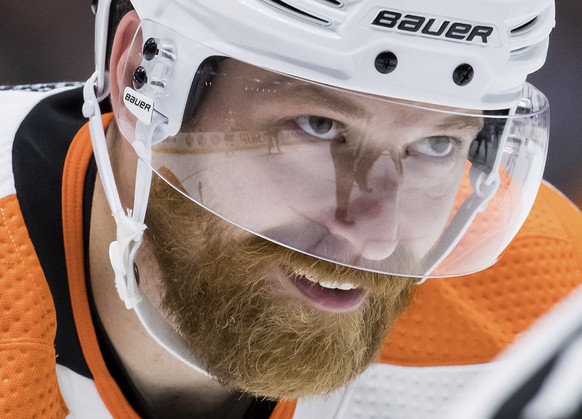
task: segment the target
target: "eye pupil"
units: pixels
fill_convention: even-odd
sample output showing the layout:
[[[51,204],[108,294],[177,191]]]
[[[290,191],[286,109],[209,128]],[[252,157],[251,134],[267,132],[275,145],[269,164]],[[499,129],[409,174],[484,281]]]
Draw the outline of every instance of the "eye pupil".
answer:
[[[309,116],[309,123],[312,129],[318,134],[324,134],[328,132],[332,129],[333,123],[332,119],[316,116]]]
[[[449,138],[443,137],[437,137],[431,139],[430,144],[431,147],[434,152],[439,154],[447,152],[450,146],[450,142]]]

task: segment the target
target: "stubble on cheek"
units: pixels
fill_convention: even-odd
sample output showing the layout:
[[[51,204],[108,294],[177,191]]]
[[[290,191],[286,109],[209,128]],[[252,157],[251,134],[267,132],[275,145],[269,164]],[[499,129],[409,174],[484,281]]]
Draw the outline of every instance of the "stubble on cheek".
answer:
[[[374,360],[392,323],[408,303],[412,293],[414,280],[391,277],[354,270],[305,256],[258,238],[252,237],[241,240],[238,229],[191,202],[156,177],[153,184],[147,218],[146,239],[151,242],[162,273],[162,309],[178,330],[191,350],[204,362],[203,367],[229,387],[257,396],[275,399],[290,399],[311,395],[328,393],[352,380]],[[326,313],[283,292],[277,278],[279,266],[305,267],[326,276],[371,285],[365,303],[357,310],[342,314]]]

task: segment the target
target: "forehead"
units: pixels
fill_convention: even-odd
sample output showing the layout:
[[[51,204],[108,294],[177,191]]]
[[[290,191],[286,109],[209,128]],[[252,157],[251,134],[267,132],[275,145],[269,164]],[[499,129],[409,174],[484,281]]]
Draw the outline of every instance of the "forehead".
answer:
[[[224,79],[222,83],[218,82],[220,93],[227,95],[236,95],[235,89],[242,93],[246,102],[253,97],[270,108],[280,108],[283,100],[285,105],[302,104],[306,106],[319,106],[341,114],[347,114],[359,119],[365,119],[376,114],[397,113],[402,117],[416,120],[423,118],[445,121],[447,125],[457,128],[472,127],[479,127],[482,123],[480,111],[434,105],[425,103],[359,93],[319,84],[261,68],[232,59],[226,59],[220,66],[220,74]]]

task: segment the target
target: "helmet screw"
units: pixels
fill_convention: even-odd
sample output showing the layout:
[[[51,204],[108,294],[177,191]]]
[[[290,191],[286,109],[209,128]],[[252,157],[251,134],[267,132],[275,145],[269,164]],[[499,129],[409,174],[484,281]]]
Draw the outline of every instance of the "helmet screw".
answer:
[[[474,76],[474,70],[472,66],[468,64],[461,64],[454,70],[453,77],[453,82],[459,86],[464,86],[470,83]]]
[[[133,77],[133,87],[136,89],[141,89],[147,82],[147,72],[145,68],[141,66],[138,66],[134,72]]]
[[[149,38],[145,43],[143,49],[143,54],[144,58],[148,61],[152,60],[158,52],[158,48],[156,40],[153,38]]]
[[[395,70],[398,64],[398,60],[395,54],[389,51],[386,51],[379,53],[375,60],[375,67],[377,71],[383,74],[388,74]]]

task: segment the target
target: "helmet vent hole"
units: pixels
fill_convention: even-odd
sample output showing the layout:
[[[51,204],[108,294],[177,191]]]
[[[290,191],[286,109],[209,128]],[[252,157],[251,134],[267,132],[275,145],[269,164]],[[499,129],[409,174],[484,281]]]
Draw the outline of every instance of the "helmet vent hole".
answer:
[[[513,58],[521,56],[526,54],[530,52],[533,48],[533,46],[529,45],[531,46],[527,46],[513,50],[510,52],[510,56]]]
[[[528,32],[534,28],[535,26],[536,21],[538,20],[537,16],[511,30],[511,36],[518,36]]]
[[[335,0],[317,0],[322,3],[323,3],[332,7],[338,8],[342,8],[344,7],[344,3],[343,1]]]
[[[287,2],[280,0],[260,0],[264,3],[282,12],[295,18],[299,18],[305,21],[322,26],[330,26],[331,22],[330,20],[307,11],[299,8]],[[341,4],[341,1],[327,0],[320,0],[320,1],[331,4]],[[339,5],[334,7],[340,7]]]

